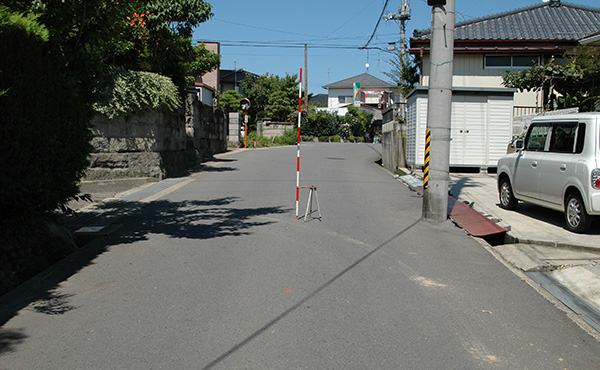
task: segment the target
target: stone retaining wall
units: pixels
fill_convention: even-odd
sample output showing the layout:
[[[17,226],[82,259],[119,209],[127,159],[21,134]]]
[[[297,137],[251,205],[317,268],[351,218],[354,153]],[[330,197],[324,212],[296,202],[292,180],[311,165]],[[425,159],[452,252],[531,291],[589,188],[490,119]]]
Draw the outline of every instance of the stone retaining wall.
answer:
[[[189,94],[184,109],[174,112],[150,112],[131,117],[120,117],[110,120],[103,116],[98,116],[92,121],[94,126],[92,143],[94,150],[91,156],[91,164],[86,173],[85,180],[99,180],[144,177],[151,177],[161,179],[181,174],[191,167],[200,163],[204,157],[225,151],[227,147],[226,135],[227,131],[224,113],[200,102],[196,94]]]

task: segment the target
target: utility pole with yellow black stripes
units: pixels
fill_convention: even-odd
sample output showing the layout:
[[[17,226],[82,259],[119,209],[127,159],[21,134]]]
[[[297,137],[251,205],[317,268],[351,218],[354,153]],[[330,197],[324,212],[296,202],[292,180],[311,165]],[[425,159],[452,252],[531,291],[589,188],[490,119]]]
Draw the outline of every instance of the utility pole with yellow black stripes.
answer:
[[[428,221],[435,222],[445,222],[448,217],[448,198],[450,142],[453,64],[455,12],[455,0],[428,0],[428,5],[432,6],[432,31],[430,45],[430,76],[428,92],[428,103],[427,128],[430,133],[430,149],[427,187],[424,191],[423,198],[423,218]]]

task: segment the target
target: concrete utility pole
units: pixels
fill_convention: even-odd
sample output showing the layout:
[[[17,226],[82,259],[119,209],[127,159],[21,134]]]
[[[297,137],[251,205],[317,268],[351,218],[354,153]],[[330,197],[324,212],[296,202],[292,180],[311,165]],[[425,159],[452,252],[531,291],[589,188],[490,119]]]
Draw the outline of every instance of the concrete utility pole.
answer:
[[[428,4],[432,6],[432,33],[430,45],[430,76],[428,94],[428,114],[427,127],[431,132],[430,162],[429,175],[429,187],[424,190],[423,207],[423,219],[434,222],[443,222],[447,220],[448,214],[448,193],[451,117],[454,37],[455,13],[455,0],[428,0]]]
[[[390,13],[384,16],[383,19],[387,21],[390,20],[400,21],[401,36],[400,37],[400,46],[401,54],[404,61],[407,57],[406,42],[405,34],[406,32],[406,23],[411,19],[410,10],[410,6],[407,2],[407,0],[402,0],[402,5],[398,9],[398,14]]]

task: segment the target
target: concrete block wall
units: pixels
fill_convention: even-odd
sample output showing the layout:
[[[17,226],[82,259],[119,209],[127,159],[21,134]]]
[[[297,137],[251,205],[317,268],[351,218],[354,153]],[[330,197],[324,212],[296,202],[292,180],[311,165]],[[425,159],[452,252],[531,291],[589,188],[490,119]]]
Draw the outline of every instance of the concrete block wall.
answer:
[[[260,131],[260,135],[264,137],[271,138],[278,136],[283,136],[285,132],[294,129],[294,123],[284,122],[260,121],[258,123]]]
[[[399,168],[405,168],[406,164],[404,154],[404,141],[405,133],[402,131],[405,127],[397,121],[391,121],[382,125],[382,165],[390,171],[396,173]]]
[[[200,163],[204,157],[227,150],[227,133],[226,122],[223,112],[199,101],[196,93],[187,96],[185,107],[176,112],[149,112],[131,117],[120,117],[111,120],[99,114],[93,121],[93,136],[92,143],[94,150],[90,158],[91,164],[86,173],[85,180],[98,180],[149,177],[161,179],[181,174],[191,167]]]

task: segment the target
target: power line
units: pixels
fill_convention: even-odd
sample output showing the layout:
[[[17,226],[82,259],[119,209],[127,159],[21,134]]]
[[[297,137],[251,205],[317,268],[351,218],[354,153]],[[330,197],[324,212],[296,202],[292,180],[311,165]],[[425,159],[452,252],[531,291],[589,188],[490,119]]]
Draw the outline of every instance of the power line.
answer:
[[[365,49],[367,48],[373,38],[375,34],[386,9],[388,4],[389,0],[386,0],[384,4],[383,8],[375,26],[375,27],[369,39],[365,45],[361,48]]]
[[[345,22],[337,28],[322,39],[322,40],[326,40],[330,39],[329,37],[347,24],[355,18],[360,15],[363,14],[364,10],[365,10],[376,0],[373,0],[357,13],[352,17]],[[387,1],[389,0],[385,0],[387,5]]]
[[[279,33],[289,34],[301,36],[315,37],[316,38],[320,36],[306,34],[290,32],[289,31],[277,30],[263,27],[251,25],[244,24],[230,21],[217,18],[212,18],[211,20],[219,21],[220,22],[227,23],[240,26],[262,30]]]

